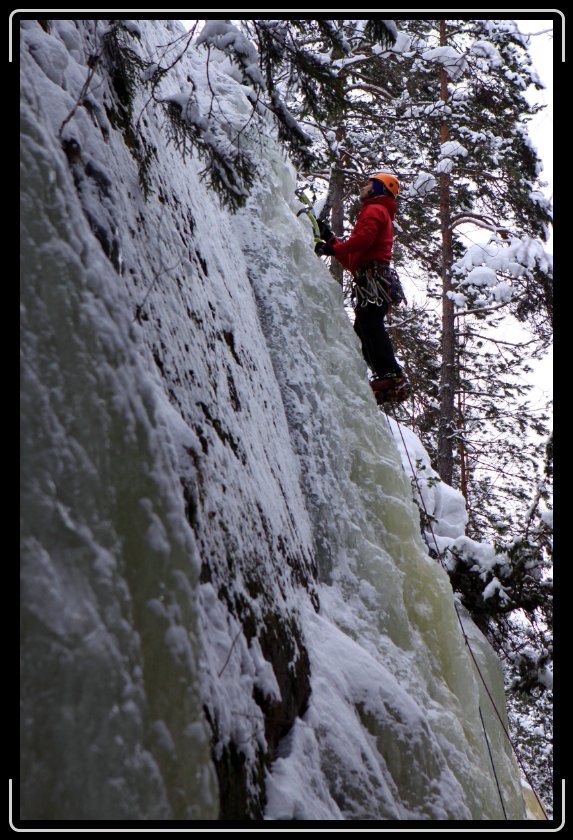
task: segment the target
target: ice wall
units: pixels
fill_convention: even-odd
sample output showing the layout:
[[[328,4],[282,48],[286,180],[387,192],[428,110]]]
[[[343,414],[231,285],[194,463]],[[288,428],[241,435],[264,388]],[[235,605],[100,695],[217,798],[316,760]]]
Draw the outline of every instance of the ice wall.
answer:
[[[355,336],[342,310],[339,288],[313,253],[307,222],[296,218],[294,173],[278,150],[269,125],[243,137],[260,156],[260,178],[245,209],[233,216],[223,209],[199,175],[202,165],[167,142],[166,115],[141,84],[128,100],[101,48],[108,21],[22,21],[22,738],[21,802],[23,819],[491,820],[500,818],[500,805],[479,717],[480,687],[460,633],[447,575],[428,555],[394,439],[371,398]],[[204,52],[189,50],[162,84],[161,96],[217,91],[227,124],[238,128],[251,108],[228,60],[212,53],[207,82]],[[170,63],[182,32],[174,21],[131,22],[129,47],[146,60]],[[525,818],[518,774],[494,715],[481,699],[506,809],[512,819]],[[502,708],[502,673],[485,640],[472,630],[476,648]]]

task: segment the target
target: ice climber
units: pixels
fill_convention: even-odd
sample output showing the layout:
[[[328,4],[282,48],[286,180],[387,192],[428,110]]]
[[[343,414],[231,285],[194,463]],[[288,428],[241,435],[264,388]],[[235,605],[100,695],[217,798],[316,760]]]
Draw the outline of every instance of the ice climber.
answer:
[[[384,172],[370,176],[360,189],[361,208],[350,237],[343,241],[339,240],[323,222],[318,222],[323,242],[318,242],[315,248],[317,255],[333,255],[353,276],[353,301],[355,312],[354,328],[361,342],[364,359],[372,372],[370,384],[378,403],[407,399],[410,391],[409,385],[395,357],[391,341],[385,326],[384,320],[392,304],[403,296],[396,272],[390,268],[393,243],[393,221],[397,210],[396,199],[399,189],[399,183],[394,175]]]

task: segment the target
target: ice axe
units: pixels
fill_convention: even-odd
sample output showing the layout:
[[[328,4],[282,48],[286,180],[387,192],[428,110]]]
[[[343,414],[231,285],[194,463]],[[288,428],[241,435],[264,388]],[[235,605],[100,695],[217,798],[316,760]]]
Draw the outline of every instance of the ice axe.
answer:
[[[306,205],[297,212],[297,218],[303,213],[307,215],[313,227],[314,239],[315,244],[322,241],[320,230],[317,219],[314,213],[314,208],[305,192],[301,191],[297,195],[300,201]]]

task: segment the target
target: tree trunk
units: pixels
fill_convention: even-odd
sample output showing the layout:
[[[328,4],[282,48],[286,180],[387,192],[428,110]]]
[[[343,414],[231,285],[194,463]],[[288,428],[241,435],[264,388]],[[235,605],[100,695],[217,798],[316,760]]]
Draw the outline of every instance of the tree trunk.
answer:
[[[468,503],[468,485],[467,454],[464,438],[464,405],[465,401],[460,391],[458,393],[458,427],[460,434],[458,444],[458,450],[460,462],[460,490],[466,502],[466,508]]]
[[[441,479],[446,483],[451,485],[453,481],[455,420],[455,350],[456,344],[454,322],[454,304],[447,294],[452,290],[451,275],[451,268],[453,260],[453,247],[451,225],[450,196],[450,174],[440,173],[439,180],[440,215],[442,246],[442,261],[441,265],[442,285],[442,353],[440,383],[440,413],[437,468]],[[447,102],[449,96],[447,87],[449,78],[443,66],[440,66],[440,96],[443,103]],[[449,126],[444,116],[440,129],[440,145],[449,140]],[[447,45],[446,21],[440,20],[440,46]]]

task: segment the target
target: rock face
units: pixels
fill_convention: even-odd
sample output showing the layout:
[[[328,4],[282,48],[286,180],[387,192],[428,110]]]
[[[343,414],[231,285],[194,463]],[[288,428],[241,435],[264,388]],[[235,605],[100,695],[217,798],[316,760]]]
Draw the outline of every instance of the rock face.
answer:
[[[188,49],[156,89],[150,82],[153,63],[168,66],[182,50],[179,24],[168,21],[113,22],[81,20],[22,20],[21,24],[22,112],[22,736],[21,819],[25,820],[496,819],[499,805],[478,715],[480,688],[460,635],[447,576],[428,556],[396,447],[371,398],[355,338],[342,309],[338,286],[314,256],[306,223],[296,217],[293,174],[265,123],[243,137],[260,156],[260,179],[245,207],[234,215],[223,209],[201,177],[202,163],[170,142],[169,117],[160,100],[197,93],[200,106],[216,93],[231,132],[242,125],[251,108],[226,58],[213,54],[206,78],[205,51]],[[513,818],[524,818],[518,775],[491,711],[486,710],[507,809]],[[499,665],[479,633],[474,637],[500,692]]]

